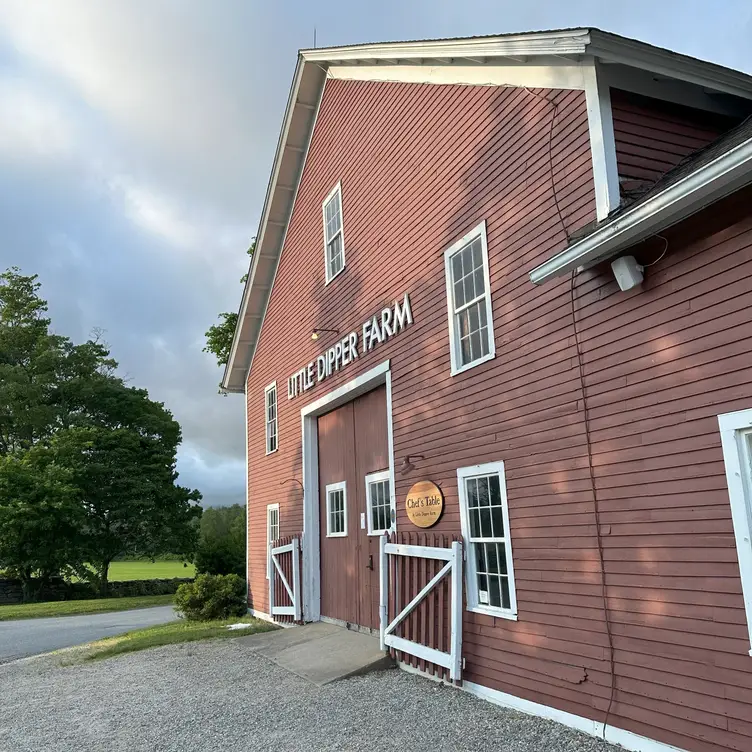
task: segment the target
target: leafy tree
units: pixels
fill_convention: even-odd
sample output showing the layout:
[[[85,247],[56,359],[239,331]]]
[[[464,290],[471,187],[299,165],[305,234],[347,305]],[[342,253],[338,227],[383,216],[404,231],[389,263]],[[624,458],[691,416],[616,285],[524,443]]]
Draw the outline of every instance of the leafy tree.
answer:
[[[40,298],[37,276],[23,276],[16,267],[0,275],[0,531],[0,565],[12,568],[28,583],[34,576],[46,581],[54,574],[71,570],[95,580],[106,593],[109,564],[117,556],[127,554],[153,557],[166,551],[192,557],[198,537],[199,492],[177,485],[176,454],[181,438],[180,427],[163,404],[151,401],[146,391],[129,387],[114,374],[117,366],[99,335],[77,346],[67,338],[51,333],[46,302]]]
[[[201,536],[195,559],[196,568],[199,573],[218,574],[236,574],[245,578],[246,530],[246,507],[237,504],[229,507],[206,508],[201,519]]]
[[[181,438],[180,427],[163,404],[150,400],[145,390],[128,387],[118,379],[107,377],[91,385],[90,397],[98,408],[88,411],[86,422],[75,430],[76,441],[71,443],[65,462],[72,469],[74,482],[81,491],[85,512],[84,541],[86,560],[93,571],[89,576],[98,586],[103,595],[107,593],[109,568],[112,561],[123,556],[155,557],[163,553],[178,553],[190,558],[195,550],[198,534],[194,521],[201,513],[199,492],[177,485],[176,454]]]
[[[0,457],[0,566],[21,579],[24,600],[34,600],[48,584],[51,578],[70,567],[80,567],[84,561],[81,534],[84,518],[79,489],[73,483],[71,471],[59,459],[70,436],[65,432],[59,434],[47,445],[39,444],[26,450],[18,450]]]
[[[219,314],[220,323],[211,326],[206,332],[206,346],[202,351],[212,353],[216,358],[219,366],[225,366],[229,359],[232,342],[238,319],[238,314],[234,312]],[[256,240],[254,239],[247,251],[248,255],[252,257],[255,250]],[[247,274],[240,279],[241,283],[246,283]]]

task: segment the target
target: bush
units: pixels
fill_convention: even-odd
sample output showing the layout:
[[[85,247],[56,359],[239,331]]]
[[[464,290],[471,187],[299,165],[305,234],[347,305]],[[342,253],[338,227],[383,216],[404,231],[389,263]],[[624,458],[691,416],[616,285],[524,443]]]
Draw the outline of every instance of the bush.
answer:
[[[246,602],[246,585],[244,580],[235,574],[223,575],[202,574],[197,576],[194,582],[181,585],[178,589],[175,598],[175,609],[188,620],[197,621],[224,619],[245,615],[247,609]]]

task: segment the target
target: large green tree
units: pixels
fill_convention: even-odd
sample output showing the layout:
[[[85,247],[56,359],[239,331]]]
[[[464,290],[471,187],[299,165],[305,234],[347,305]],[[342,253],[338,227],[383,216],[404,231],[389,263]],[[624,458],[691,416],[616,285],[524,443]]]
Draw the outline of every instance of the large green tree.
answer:
[[[120,555],[154,556],[165,552],[191,555],[197,545],[200,492],[177,485],[176,456],[181,439],[180,426],[163,404],[151,400],[145,390],[130,387],[115,374],[117,365],[99,336],[77,346],[67,338],[51,333],[46,302],[39,297],[38,279],[11,268],[0,276],[0,456],[3,460],[0,493],[0,567],[7,566],[21,573],[21,547],[12,548],[14,539],[25,551],[37,547],[50,553],[45,562],[25,565],[24,573],[45,578],[71,569],[96,581],[105,593],[110,562]]]
[[[85,517],[80,491],[75,484],[70,470],[60,458],[70,437],[64,430],[52,439],[48,445],[40,443],[26,450],[20,449],[0,456],[0,566],[21,579],[24,600],[33,600],[48,585],[51,578],[67,570],[75,570],[82,566],[84,557],[83,532]]]
[[[212,353],[216,358],[219,366],[224,366],[228,362],[233,338],[239,315],[235,312],[225,312],[218,315],[220,323],[211,326],[206,332],[206,345],[202,351]],[[252,257],[255,250],[256,240],[254,239],[247,251],[248,256]],[[241,283],[246,283],[247,274],[240,279]]]

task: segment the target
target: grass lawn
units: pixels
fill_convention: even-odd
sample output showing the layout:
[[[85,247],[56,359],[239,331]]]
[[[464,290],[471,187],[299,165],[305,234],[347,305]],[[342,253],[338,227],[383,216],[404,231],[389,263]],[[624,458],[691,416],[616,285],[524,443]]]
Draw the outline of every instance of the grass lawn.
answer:
[[[100,613],[166,605],[170,605],[173,601],[174,595],[159,595],[157,596],[147,596],[71,601],[48,602],[0,606],[0,622],[15,619],[24,619]]]
[[[111,563],[109,571],[109,581],[116,581],[156,579],[189,578],[195,577],[195,567],[191,562],[185,567],[181,561],[154,561],[144,560],[140,561],[118,561]]]
[[[190,622],[180,621],[134,631],[95,642],[87,646],[74,660],[97,660],[154,647],[217,638],[230,638],[268,631],[279,628],[270,623],[250,617],[236,617],[227,621]],[[251,625],[246,629],[228,630],[227,625],[243,622]]]

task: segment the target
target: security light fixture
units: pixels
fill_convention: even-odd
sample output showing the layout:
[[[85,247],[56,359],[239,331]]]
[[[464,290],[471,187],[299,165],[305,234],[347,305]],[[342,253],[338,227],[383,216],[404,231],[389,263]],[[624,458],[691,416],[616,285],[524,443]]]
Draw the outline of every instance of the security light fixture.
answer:
[[[314,328],[311,335],[311,339],[315,341],[319,339],[320,333],[327,332],[339,334],[339,329],[319,328]]]

